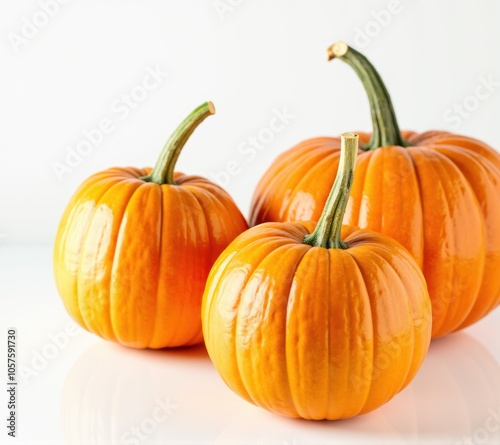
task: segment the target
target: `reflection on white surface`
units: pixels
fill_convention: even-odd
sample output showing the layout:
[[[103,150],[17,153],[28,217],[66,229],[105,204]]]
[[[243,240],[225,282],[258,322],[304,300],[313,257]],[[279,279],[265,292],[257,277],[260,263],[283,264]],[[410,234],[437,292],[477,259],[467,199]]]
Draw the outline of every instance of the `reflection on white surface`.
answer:
[[[411,433],[422,439],[429,437],[450,438],[450,444],[471,436],[475,438],[483,437],[478,430],[488,428],[492,429],[488,443],[500,444],[500,366],[481,344],[465,333],[458,333],[436,341],[432,345],[430,353],[415,380],[392,404],[386,404],[383,413],[395,430],[405,435]],[[491,425],[487,419],[492,416],[496,418],[496,425]],[[486,443],[481,440],[473,440],[473,443]]]
[[[308,421],[283,418],[253,406],[232,393],[218,377],[203,346],[169,351],[135,351],[102,341],[84,353],[67,376],[61,401],[63,430],[68,443],[185,443],[196,440],[206,443],[299,444],[333,443],[350,444],[466,443],[469,436],[473,442],[500,444],[500,366],[481,344],[465,333],[458,333],[434,342],[422,369],[410,386],[385,406],[364,416],[342,421]]]
[[[76,363],[67,376],[61,399],[62,421],[64,436],[69,443],[86,443],[121,444],[150,443],[182,437],[196,425],[198,435],[214,440],[225,425],[224,419],[229,420],[234,399],[232,394],[218,378],[203,346],[157,351],[128,349],[118,345],[102,341],[86,351]]]

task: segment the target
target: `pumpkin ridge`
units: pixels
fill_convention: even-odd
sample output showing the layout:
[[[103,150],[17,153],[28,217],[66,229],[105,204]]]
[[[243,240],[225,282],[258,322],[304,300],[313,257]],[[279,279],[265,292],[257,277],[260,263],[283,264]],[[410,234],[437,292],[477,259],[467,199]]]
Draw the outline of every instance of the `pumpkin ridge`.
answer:
[[[479,282],[473,302],[465,315],[457,326],[458,330],[460,327],[465,321],[474,308],[479,297],[479,293],[481,290],[484,277],[485,268],[484,263],[486,260],[486,254],[487,250],[486,245],[486,230],[484,216],[480,205],[474,190],[464,173],[456,165],[453,161],[444,154],[438,151],[437,151],[440,155],[444,157],[455,170],[458,175],[462,180],[464,184],[468,189],[475,203],[476,208],[479,216],[481,220],[481,225],[483,237],[483,250],[482,254],[483,264],[481,276],[481,280]]]
[[[326,331],[325,335],[327,340],[326,339],[327,361],[327,381],[326,390],[328,395],[326,399],[326,405],[324,410],[325,414],[325,418],[328,414],[331,397],[330,385],[331,379],[331,374],[330,359],[331,355],[330,328],[331,300],[331,291],[332,287],[331,272],[331,251],[329,248],[326,252],[327,264],[326,263],[327,279],[327,301],[326,305],[327,309],[326,324]],[[342,252],[342,248],[337,251]]]
[[[295,171],[295,165],[290,162],[287,169],[283,170],[280,175],[277,175],[271,180],[277,183],[282,190],[287,191],[285,195],[286,197],[283,201],[279,209],[279,219],[286,219],[286,209],[290,206],[293,191],[290,191],[287,179],[294,175]],[[301,161],[301,169],[308,168],[308,171],[315,168],[319,160],[320,163],[324,155],[322,152],[328,150],[324,150],[323,147],[315,147],[311,151],[317,153],[304,153],[299,158]],[[265,211],[264,215],[268,214],[268,207]]]
[[[361,194],[358,212],[358,219],[356,225],[362,227],[366,227],[368,224],[368,215],[366,210],[366,206],[367,207],[363,198],[364,197],[364,193]],[[363,177],[363,186],[362,193],[365,189],[366,180],[370,169],[373,169],[373,163],[375,150],[369,150],[364,152],[369,156],[368,161],[367,167],[366,165],[365,173]],[[362,213],[361,210],[363,210],[363,215],[367,222],[360,222]],[[353,224],[353,221],[349,221],[350,224]]]
[[[126,214],[132,198],[137,191],[143,184],[140,179],[135,179],[138,183],[137,187],[133,191],[128,198],[119,222],[116,237],[114,241],[114,245],[112,257],[110,263],[108,297],[108,308],[109,312],[107,321],[109,322],[108,326],[113,334],[116,340],[122,344],[123,344],[116,333],[115,330],[116,327],[113,315],[113,308],[112,287],[113,278],[116,260],[117,257],[116,252],[118,246],[118,242],[122,230],[122,226],[124,218]]]
[[[421,231],[420,235],[421,237],[420,250],[419,255],[420,253],[421,262],[417,261],[418,265],[423,273],[423,267],[425,260],[425,226],[424,222],[423,199],[423,193],[422,189],[421,176],[418,170],[415,160],[413,156],[413,150],[418,148],[421,146],[414,145],[405,150],[407,151],[412,166],[416,181],[421,212]],[[411,256],[415,258],[412,252],[410,252]]]
[[[159,227],[158,234],[158,273],[158,278],[155,302],[155,308],[154,313],[155,315],[152,322],[151,335],[149,341],[147,342],[148,348],[152,348],[153,340],[155,336],[155,332],[158,319],[157,306],[158,308],[159,287],[161,279],[160,275],[162,258],[161,251],[162,242],[163,234],[163,216],[164,212],[163,205],[163,190],[161,186],[159,188],[159,198],[160,204],[159,208],[158,223]]]
[[[411,331],[412,349],[411,357],[415,358],[415,329],[413,315],[413,310],[409,296],[413,288],[409,288],[406,284],[401,278],[400,274],[386,256],[380,254],[378,250],[370,249],[373,254],[383,260],[394,273],[395,277],[400,281],[401,287],[407,292],[404,296],[407,303],[410,323],[411,325]],[[411,369],[413,364],[413,360],[411,360],[405,374],[405,376],[400,387],[397,389],[396,394],[400,392],[404,388],[408,378]],[[391,252],[383,245],[383,250],[387,253]]]
[[[419,146],[414,146],[409,149],[410,154],[413,151],[419,152],[421,157],[425,158],[430,150],[433,154],[436,152],[427,145],[417,145]],[[447,218],[450,219],[450,209],[445,190],[444,191],[443,181],[439,181],[443,196],[443,200],[446,204]],[[440,316],[440,323],[437,325],[435,316],[433,319],[432,328],[434,333],[434,331],[442,328],[446,320],[446,316]],[[414,161],[415,167],[419,180],[419,189],[422,197],[423,196],[422,189],[422,184],[420,180],[420,176],[417,164],[414,160],[412,155],[412,160]],[[424,251],[422,257],[423,259],[422,270],[425,276],[425,265],[426,261],[425,248],[425,235],[423,232],[424,240]],[[426,166],[433,169],[436,177],[441,178],[432,162],[426,162]],[[424,200],[421,198],[422,208],[422,217],[425,222]],[[450,304],[449,301],[446,305],[446,313],[448,313]],[[452,275],[455,275],[455,266],[453,263]],[[425,230],[425,224],[422,225],[424,232]],[[454,240],[457,237],[453,236]],[[433,305],[433,311],[434,309],[434,304]]]
[[[337,169],[338,167],[338,162],[340,158],[340,151],[333,151],[321,159],[310,168],[294,186],[290,193],[288,202],[286,203],[286,207],[281,210],[282,215],[285,216],[285,220],[289,220],[290,211],[290,206],[294,204],[294,199],[296,194],[300,189],[301,185],[311,176],[315,176],[324,175],[326,169],[328,168],[325,164],[330,164],[337,161]],[[319,169],[323,169],[321,173]]]
[[[197,202],[201,209],[205,223],[205,225],[207,232],[208,249],[210,253],[210,257],[211,261],[216,259],[214,259],[213,252],[214,248],[214,244],[212,236],[212,231],[209,226],[209,220],[205,211],[205,207],[202,204],[200,199],[194,191],[187,187],[186,190],[189,194],[193,196],[193,199]],[[190,345],[193,340],[201,333],[198,330],[187,342],[186,340],[186,345]],[[208,191],[207,194],[207,199],[210,199]],[[201,188],[199,188],[200,191],[205,191]],[[202,332],[202,328],[200,325],[200,329]],[[219,213],[216,214],[219,216]]]
[[[344,272],[347,272],[346,263],[346,259],[347,257],[352,264],[354,261],[348,251],[350,249],[328,249],[329,266],[341,264]],[[346,318],[349,317],[346,321],[346,326],[347,330],[354,324],[352,315],[353,305],[349,303],[346,305]],[[349,363],[348,368],[348,376],[352,375],[351,371],[353,367],[352,364],[351,356],[350,354],[345,357],[345,361]],[[353,351],[353,342],[352,335],[348,335],[347,342],[349,351]],[[348,299],[352,297],[347,294],[342,295],[337,292],[336,294],[337,298],[344,299]],[[342,413],[338,417],[343,418],[350,416],[346,408],[344,409]],[[330,294],[328,300],[328,304],[329,310],[332,300],[336,296]],[[329,283],[331,283],[332,272],[330,268],[328,276]],[[331,260],[333,255],[337,256],[337,260],[336,263]],[[333,394],[329,393],[328,401],[330,407],[330,402]],[[328,341],[330,338],[329,332],[330,324],[330,320],[329,318],[328,327]],[[329,378],[332,368],[329,362],[328,370],[329,369]],[[326,412],[329,416],[329,411],[327,408]],[[330,377],[327,384],[331,383]],[[357,264],[355,266],[357,269]]]
[[[364,401],[360,406],[359,410],[353,414],[353,416],[357,415],[363,412],[369,400],[371,392],[373,380],[373,374],[375,367],[374,360],[375,362],[375,340],[376,342],[375,329],[374,316],[370,296],[366,282],[365,276],[359,264],[359,260],[352,254],[352,250],[355,246],[350,245],[350,249],[345,249],[344,252],[348,254],[352,258],[353,264],[354,264],[362,279],[360,282],[360,286],[362,284],[364,291],[364,295],[367,302],[366,306],[369,308],[370,320],[369,324],[372,328],[371,335],[372,342],[371,355],[371,368],[370,379],[367,386],[366,391],[366,397]]]
[[[425,158],[429,154],[440,160],[439,164],[442,168],[441,173],[436,169],[436,165],[432,162],[426,162],[426,166],[434,171],[435,176],[439,178],[439,182],[443,195],[443,202],[445,203],[447,212],[447,219],[451,220],[451,211],[449,195],[450,195],[448,184],[453,183],[450,171],[452,169],[459,179],[468,189],[476,204],[476,210],[483,222],[483,235],[484,233],[484,221],[480,207],[474,192],[469,183],[458,167],[445,155],[436,150],[433,150],[431,146],[419,146],[413,148],[421,153]],[[446,322],[453,302],[448,298],[446,302],[445,310],[441,309],[439,319],[439,323],[435,323],[437,318],[433,317],[433,332],[439,332],[450,321]],[[481,282],[475,292],[472,303],[470,303],[468,311],[462,310],[462,319],[459,324],[455,323],[458,328],[467,317],[471,311],[479,295],[481,284]],[[450,283],[454,282],[454,278],[457,274],[456,261],[451,261],[452,266]],[[457,246],[460,242],[457,238],[456,230],[454,228],[449,231],[453,240],[453,246]],[[446,177],[446,181],[442,180],[444,174]],[[459,295],[455,295],[454,299],[459,298]],[[483,260],[484,256],[485,247],[483,250]],[[438,301],[443,302],[442,297]],[[455,313],[454,317],[455,321],[457,317]],[[446,333],[450,330],[446,329]]]
[[[89,332],[94,332],[94,330],[90,329],[89,324],[84,315],[84,311],[82,310],[83,300],[80,295],[80,273],[82,265],[83,253],[85,249],[86,244],[89,233],[89,229],[93,220],[95,216],[96,211],[99,207],[102,200],[110,191],[116,187],[123,185],[125,182],[132,181],[132,179],[124,178],[116,182],[111,185],[104,192],[101,196],[96,202],[84,236],[82,241],[81,248],[80,260],[78,268],[78,272],[75,286],[78,305],[82,320],[84,324]],[[112,326],[111,327],[112,340],[116,339]]]
[[[285,366],[287,378],[288,389],[293,408],[298,416],[303,417],[300,413],[298,406],[298,403],[295,399],[290,379],[291,357],[292,353],[288,345],[289,331],[288,327],[290,318],[291,294],[292,288],[294,287],[295,277],[296,273],[307,254],[310,254],[314,249],[318,249],[318,247],[313,247],[303,243],[301,245],[307,246],[298,260],[293,269],[292,278],[290,281],[290,285],[287,297],[287,303],[285,311],[285,323],[286,329],[284,337],[285,345]],[[295,355],[298,351],[294,351]]]
[[[477,168],[485,178],[489,182],[494,189],[494,184],[492,174],[496,171],[496,167],[490,160],[471,150],[464,150],[463,147],[446,144],[436,144],[432,148],[443,155],[457,167],[460,171],[478,202],[477,202],[483,222],[485,237],[485,241],[489,241],[487,236],[491,229],[487,225],[485,215],[476,192],[468,176],[462,170],[453,158],[448,156],[446,151],[450,151],[467,159],[467,161],[475,164]],[[486,266],[483,270],[482,284],[478,292],[478,296],[474,305],[465,319],[455,330],[459,330],[467,326],[472,323],[468,322],[470,316],[476,307],[476,303],[480,296],[480,292],[487,277],[486,276]],[[483,316],[485,315],[495,307],[500,296],[500,283],[494,293],[496,297],[490,301],[486,309],[483,306]],[[490,254],[495,253],[485,246],[485,261],[487,261]],[[491,168],[493,172],[488,171]]]
[[[70,202],[75,203],[86,201],[91,199],[92,192],[100,186],[102,188],[102,183],[106,181],[110,182],[109,187],[102,190],[98,198],[95,199],[96,203],[90,214],[79,248],[78,263],[76,270],[76,276],[73,281],[74,290],[73,295],[76,295],[74,307],[69,311],[72,317],[76,317],[86,330],[90,332],[86,322],[83,317],[78,298],[78,275],[82,257],[81,255],[87,234],[88,228],[93,217],[95,210],[100,199],[107,191],[112,186],[123,180],[117,180],[113,181],[111,177],[99,178],[96,173],[93,177],[89,178],[86,184],[87,188],[82,185],[74,194]],[[63,215],[62,219],[66,224],[62,233],[60,242],[58,243],[56,238],[55,246],[65,246],[67,237],[72,228],[68,223],[75,224],[69,218],[71,214],[69,206]],[[58,254],[58,261],[61,261],[61,254]],[[66,307],[66,298],[63,298],[63,302]],[[66,258],[66,252],[62,255]],[[75,210],[72,205],[71,210]],[[57,237],[60,237],[58,232]]]
[[[213,285],[214,274],[218,277],[222,277],[224,274],[231,261],[238,253],[236,251],[226,256],[221,255],[214,264],[207,280],[207,285],[203,296],[202,307],[203,316],[202,319],[202,330],[206,339],[210,338],[210,324],[208,321],[211,317],[215,298],[212,291],[209,297],[206,297],[207,292]],[[209,349],[207,345],[207,353]],[[216,270],[216,273],[212,272]]]
[[[169,318],[169,314],[168,310],[164,310],[159,309],[164,301],[166,292],[162,292],[162,283],[164,275],[165,262],[169,262],[169,253],[164,253],[161,258],[158,264],[158,282],[156,298],[156,310],[154,322],[155,329],[152,331],[152,335],[148,343],[149,347],[160,348],[155,344],[167,344],[171,345],[172,341],[172,334],[165,335],[161,335],[154,330],[162,331],[162,326],[160,322],[161,318]],[[170,203],[177,197],[173,190],[178,186],[169,184],[161,185],[157,184],[161,191],[160,197],[161,197],[160,205],[162,210],[160,216],[160,227],[161,231],[159,240],[160,252],[164,252],[163,245],[165,241],[164,232],[168,232],[169,229],[166,224],[168,209],[175,206]],[[181,207],[179,203],[175,202],[177,208]],[[162,325],[168,324],[168,322]]]
[[[218,279],[216,283],[220,282],[222,277],[226,276],[226,272],[231,262],[240,257],[249,250],[253,250],[256,246],[262,242],[262,238],[256,236],[254,240],[240,248],[231,256],[225,256],[224,260],[226,263],[221,271],[217,268]],[[244,395],[246,399],[257,405],[253,398],[250,395],[243,380],[237,358],[236,343],[232,347],[235,367],[238,381],[241,383],[240,387],[245,393]],[[241,293],[245,290],[247,282],[251,275],[249,275],[245,280],[240,289],[237,296],[237,303],[238,309],[236,313],[231,334],[233,338],[236,338],[235,332],[237,325],[238,314],[241,303]],[[211,319],[214,306],[217,304],[212,293],[207,312],[207,320]],[[204,328],[207,333],[207,337],[213,337],[208,335],[210,323],[205,323]],[[238,245],[239,237],[232,242],[231,246],[237,247]],[[213,284],[212,273],[210,275],[210,284]],[[278,236],[267,239],[270,240],[275,240]],[[247,264],[249,263],[245,260],[238,260]],[[259,230],[254,230],[258,235]],[[219,260],[217,260],[217,266],[219,266]],[[222,260],[222,256],[218,258]]]
[[[263,262],[260,263],[258,267],[265,261],[270,261],[269,258],[275,255],[279,257],[281,252],[277,251],[283,250],[285,255],[287,249],[302,249],[301,253],[297,258],[294,266],[289,270],[294,272],[290,274],[290,279],[286,290],[283,295],[283,299],[286,300],[286,307],[283,312],[284,318],[285,333],[282,337],[282,347],[284,347],[284,355],[285,361],[283,369],[286,379],[286,383],[289,399],[296,413],[298,413],[297,405],[295,400],[293,394],[290,382],[290,378],[288,370],[288,356],[287,339],[289,314],[288,312],[290,295],[294,282],[295,272],[298,268],[302,260],[311,249],[308,249],[303,243],[297,244],[292,241],[287,239],[288,242],[269,253],[266,257]],[[272,297],[265,300],[266,308],[272,301]]]
[[[439,134],[439,137],[432,139],[428,142],[437,145],[452,145],[461,148],[468,152],[476,153],[493,164],[500,175],[500,160],[499,153],[482,141],[472,137],[447,133]]]
[[[210,343],[213,339],[211,324],[210,321],[213,316],[214,309],[217,305],[219,297],[214,291],[222,277],[226,276],[229,267],[234,258],[240,254],[241,250],[234,250],[226,254],[221,254],[214,264],[209,274],[202,301],[202,327],[206,348],[209,356],[219,374],[225,383],[236,393],[230,384],[230,380],[226,378],[223,372],[218,367],[219,361],[216,353],[212,349]],[[248,400],[252,400],[249,395],[242,381],[236,363],[236,372],[234,376],[238,380],[237,385],[240,391],[245,393],[241,396]],[[238,244],[238,239],[236,239],[230,244],[233,246]],[[240,299],[240,294],[238,291],[238,303]]]
[[[252,208],[250,222],[253,227],[257,220],[263,221],[269,219],[265,216],[269,213],[269,207],[268,203],[272,199],[272,195],[266,193],[267,190],[271,190],[276,185],[280,190],[283,189],[283,184],[286,179],[293,175],[296,168],[294,163],[299,161],[301,166],[313,156],[316,158],[322,157],[324,151],[328,151],[322,146],[312,146],[303,151],[296,150],[299,152],[294,156],[294,152],[283,152],[284,159],[287,159],[285,166],[268,179],[265,180],[266,184],[260,197],[251,207]],[[276,165],[274,161],[272,165]]]
[[[367,294],[370,301],[370,307],[372,310],[372,322],[374,330],[378,334],[373,336],[374,351],[379,349],[379,355],[373,357],[374,359],[371,383],[368,395],[367,400],[360,412],[362,414],[372,411],[377,407],[388,402],[391,399],[400,391],[404,384],[408,375],[412,360],[409,361],[408,366],[400,387],[393,386],[389,388],[393,390],[388,392],[383,399],[380,396],[375,390],[373,383],[380,379],[380,375],[376,375],[375,372],[380,372],[380,368],[376,364],[376,359],[386,354],[390,354],[388,347],[392,343],[385,341],[379,341],[380,333],[379,325],[384,326],[387,322],[393,320],[394,314],[390,312],[388,316],[381,313],[381,319],[373,317],[373,306],[377,307],[377,303],[373,300],[380,298],[369,291]],[[369,261],[379,272],[383,272],[385,265],[389,267],[390,273],[393,277],[384,273],[385,279],[389,280],[395,276],[399,278],[399,275],[383,256],[377,254],[377,246],[372,244],[363,249],[363,258],[367,262],[362,268],[360,265],[361,259],[354,255],[352,255],[355,259],[362,275],[365,279],[365,283],[371,283],[373,279],[367,280],[363,269]],[[392,286],[387,285],[384,296],[386,300],[391,301],[395,300],[396,295]],[[411,338],[414,333],[412,312],[408,310],[406,319],[411,325]],[[408,298],[407,294],[405,300],[398,299],[399,303],[408,309]],[[399,280],[403,290],[405,288],[400,278]],[[374,257],[378,259],[378,263],[373,262]],[[374,405],[374,401],[378,402]]]
[[[254,265],[252,272],[245,278],[245,282],[241,287],[238,294],[238,306],[234,320],[232,328],[231,336],[235,339],[237,338],[236,332],[238,328],[238,323],[240,316],[240,309],[242,305],[243,295],[250,280],[262,262],[266,260],[267,253],[258,263]],[[234,361],[238,376],[246,393],[251,401],[256,405],[260,406],[256,401],[247,388],[247,384],[244,379],[241,370],[241,360],[238,353],[237,343],[234,340],[234,352],[233,350],[234,357]],[[261,247],[257,245],[263,241],[260,239],[258,239],[250,244],[258,248]],[[241,249],[232,259],[233,262],[237,256],[243,254]],[[268,243],[271,240],[267,239]]]
[[[362,182],[362,186],[360,190],[363,191],[365,183],[369,165],[372,155],[374,151],[370,150],[366,151],[360,151],[357,158],[355,174],[350,196],[348,202],[346,209],[346,212],[344,216],[344,224],[353,225],[359,227],[359,219],[360,211],[362,203],[362,194],[359,198],[359,204],[354,207],[349,204],[352,201],[354,193],[354,185],[361,180]],[[365,159],[363,158],[368,158],[365,161],[368,165],[364,168],[362,176],[360,175],[358,165],[361,159]],[[352,216],[353,212],[353,208],[355,211],[355,218]]]
[[[201,187],[196,184],[188,184],[185,188],[193,194],[200,204],[204,213],[208,228],[209,220],[205,211],[205,206],[202,205],[197,193],[204,196],[212,203],[217,203],[221,211],[216,213],[216,217],[220,220],[222,219],[221,212],[225,216],[223,219],[226,225],[229,221],[235,233],[238,233],[239,231],[236,225],[236,219],[229,211],[227,204],[236,205],[230,196],[216,185],[212,187]],[[211,253],[213,250],[213,243],[211,247]],[[212,240],[211,232],[209,235]]]
[[[451,212],[450,203],[449,204],[448,194],[446,190],[446,186],[444,186],[445,181],[441,181],[441,185],[442,187],[446,205],[447,209],[447,215],[450,219]],[[446,305],[446,309],[443,316],[442,315],[441,321],[438,325],[438,329],[442,328],[445,323],[446,317],[450,312],[451,301]],[[450,282],[454,282],[453,278],[457,275],[456,269],[456,265],[455,261],[451,261],[452,265],[453,265],[452,269]],[[451,230],[451,233],[453,233],[453,245],[457,245],[457,238],[455,230]],[[446,183],[448,183],[450,179],[450,176],[447,168],[445,168],[447,179]],[[431,164],[430,163],[430,167],[435,171],[436,171],[435,165]],[[438,174],[438,178],[442,176]]]
[[[273,237],[266,238],[266,246],[268,246],[272,243],[276,243],[273,249],[264,255],[256,264],[252,264],[252,270],[245,279],[245,283],[243,284],[239,293],[239,302],[232,333],[233,337],[237,337],[236,332],[241,323],[240,318],[240,309],[243,305],[243,299],[248,285],[254,276],[256,272],[267,259],[268,257],[281,248],[287,248],[290,244],[297,245],[284,237],[278,235],[273,242]],[[235,340],[234,345],[235,348],[234,353],[235,362],[239,377],[249,397],[256,405],[261,406],[261,404],[257,402],[248,389],[247,383],[241,371],[241,362],[242,358],[238,351],[237,345]],[[262,248],[262,239],[258,239],[253,243],[246,246],[246,250],[252,245],[253,245],[252,249],[259,250]],[[288,371],[288,367],[286,364],[286,334],[285,336],[285,368],[288,382],[289,384]],[[290,390],[290,399],[294,407],[296,405]],[[302,255],[297,263],[300,263],[300,261],[309,249],[304,249],[304,254]],[[288,320],[288,312],[285,315],[285,327]],[[243,249],[237,253],[243,254]],[[292,279],[290,283],[290,289],[293,281]],[[235,256],[232,261],[237,257]]]
[[[187,197],[189,197],[194,201],[199,204],[195,197],[193,197],[191,192],[185,188],[171,183],[169,189],[172,195],[178,202],[177,212],[182,215],[173,223],[176,224],[181,223],[183,230],[183,237],[185,237],[185,232],[189,230],[189,221],[191,217],[189,213],[185,211],[186,207],[191,207],[191,203],[187,202]],[[182,302],[180,311],[175,319],[175,327],[172,331],[172,334],[168,342],[170,343],[178,344],[174,341],[179,334],[179,326],[186,312],[186,302]],[[196,238],[199,239],[200,232],[197,223],[196,226],[197,227],[196,234]],[[208,231],[208,227],[206,227],[207,233]],[[204,212],[203,217],[204,219]]]

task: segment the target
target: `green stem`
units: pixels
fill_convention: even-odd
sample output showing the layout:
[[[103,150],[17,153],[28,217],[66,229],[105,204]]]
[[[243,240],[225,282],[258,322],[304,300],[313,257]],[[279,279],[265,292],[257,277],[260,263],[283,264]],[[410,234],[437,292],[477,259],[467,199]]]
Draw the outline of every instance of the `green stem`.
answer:
[[[206,102],[194,110],[177,128],[172,134],[164,146],[156,163],[150,174],[142,179],[147,182],[154,182],[158,184],[175,184],[174,177],[174,169],[178,158],[184,145],[197,127],[206,117],[215,113],[215,106],[210,102]]]
[[[315,229],[313,233],[305,236],[302,242],[313,246],[328,248],[339,248],[346,249],[347,245],[341,240],[341,233],[342,223],[349,197],[352,185],[358,149],[358,135],[351,133],[345,133],[341,135],[341,151],[338,172],[322,213]]]
[[[337,58],[345,62],[352,67],[362,82],[369,99],[373,128],[373,132],[370,141],[362,146],[362,150],[372,150],[381,147],[391,145],[396,145],[406,147],[410,145],[401,134],[390,96],[380,76],[373,65],[369,61],[366,57],[343,42],[339,41],[329,47],[327,51],[329,60]]]

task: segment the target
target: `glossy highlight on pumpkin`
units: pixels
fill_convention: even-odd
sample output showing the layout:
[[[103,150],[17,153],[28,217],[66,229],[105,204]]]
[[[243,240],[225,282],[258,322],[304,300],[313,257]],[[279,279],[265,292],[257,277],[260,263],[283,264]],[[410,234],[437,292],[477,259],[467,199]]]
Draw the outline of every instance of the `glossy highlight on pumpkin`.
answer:
[[[482,318],[499,304],[500,300],[500,180],[500,155],[487,145],[475,139],[442,131],[431,131],[423,133],[400,132],[389,95],[374,67],[359,53],[341,42],[329,48],[329,58],[339,58],[353,67],[367,90],[374,128],[373,134],[359,133],[361,144],[352,191],[343,223],[376,231],[391,236],[408,249],[424,272],[433,306],[433,337],[438,337],[468,326]],[[250,225],[273,221],[318,220],[336,174],[340,155],[340,138],[320,137],[304,141],[279,156],[262,177],[254,193],[250,215]]]
[[[54,271],[58,291],[69,314],[84,328],[104,338],[135,348],[158,348],[190,345],[202,342],[200,310],[203,291],[209,270],[222,250],[240,233],[247,228],[247,224],[233,201],[223,189],[204,178],[173,172],[173,168],[182,147],[197,125],[215,110],[210,102],[195,109],[174,133],[162,152],[155,169],[125,168],[111,168],[93,175],[82,184],[71,199],[60,222],[54,249]]]

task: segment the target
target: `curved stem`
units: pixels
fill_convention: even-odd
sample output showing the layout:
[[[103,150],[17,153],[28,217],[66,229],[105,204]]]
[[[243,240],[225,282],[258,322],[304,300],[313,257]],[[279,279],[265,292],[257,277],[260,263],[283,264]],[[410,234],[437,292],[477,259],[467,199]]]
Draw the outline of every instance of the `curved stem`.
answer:
[[[346,249],[347,245],[341,240],[341,233],[342,223],[349,197],[352,185],[358,149],[358,135],[351,133],[345,133],[341,135],[341,152],[338,171],[332,188],[314,232],[304,237],[303,243],[313,246],[328,248],[339,248]]]
[[[373,65],[369,61],[366,57],[340,40],[328,48],[327,52],[329,60],[337,58],[345,62],[352,67],[362,82],[369,99],[373,128],[372,136],[369,142],[361,147],[364,150],[370,150],[389,145],[396,145],[405,147],[410,145],[402,136],[399,128],[390,96],[380,76]]]
[[[191,135],[200,123],[207,117],[215,113],[215,108],[212,102],[206,102],[195,109],[176,129],[172,134],[164,146],[156,163],[150,174],[142,179],[147,182],[154,182],[158,184],[175,184],[173,177],[174,173],[174,169],[178,158],[183,147]]]

